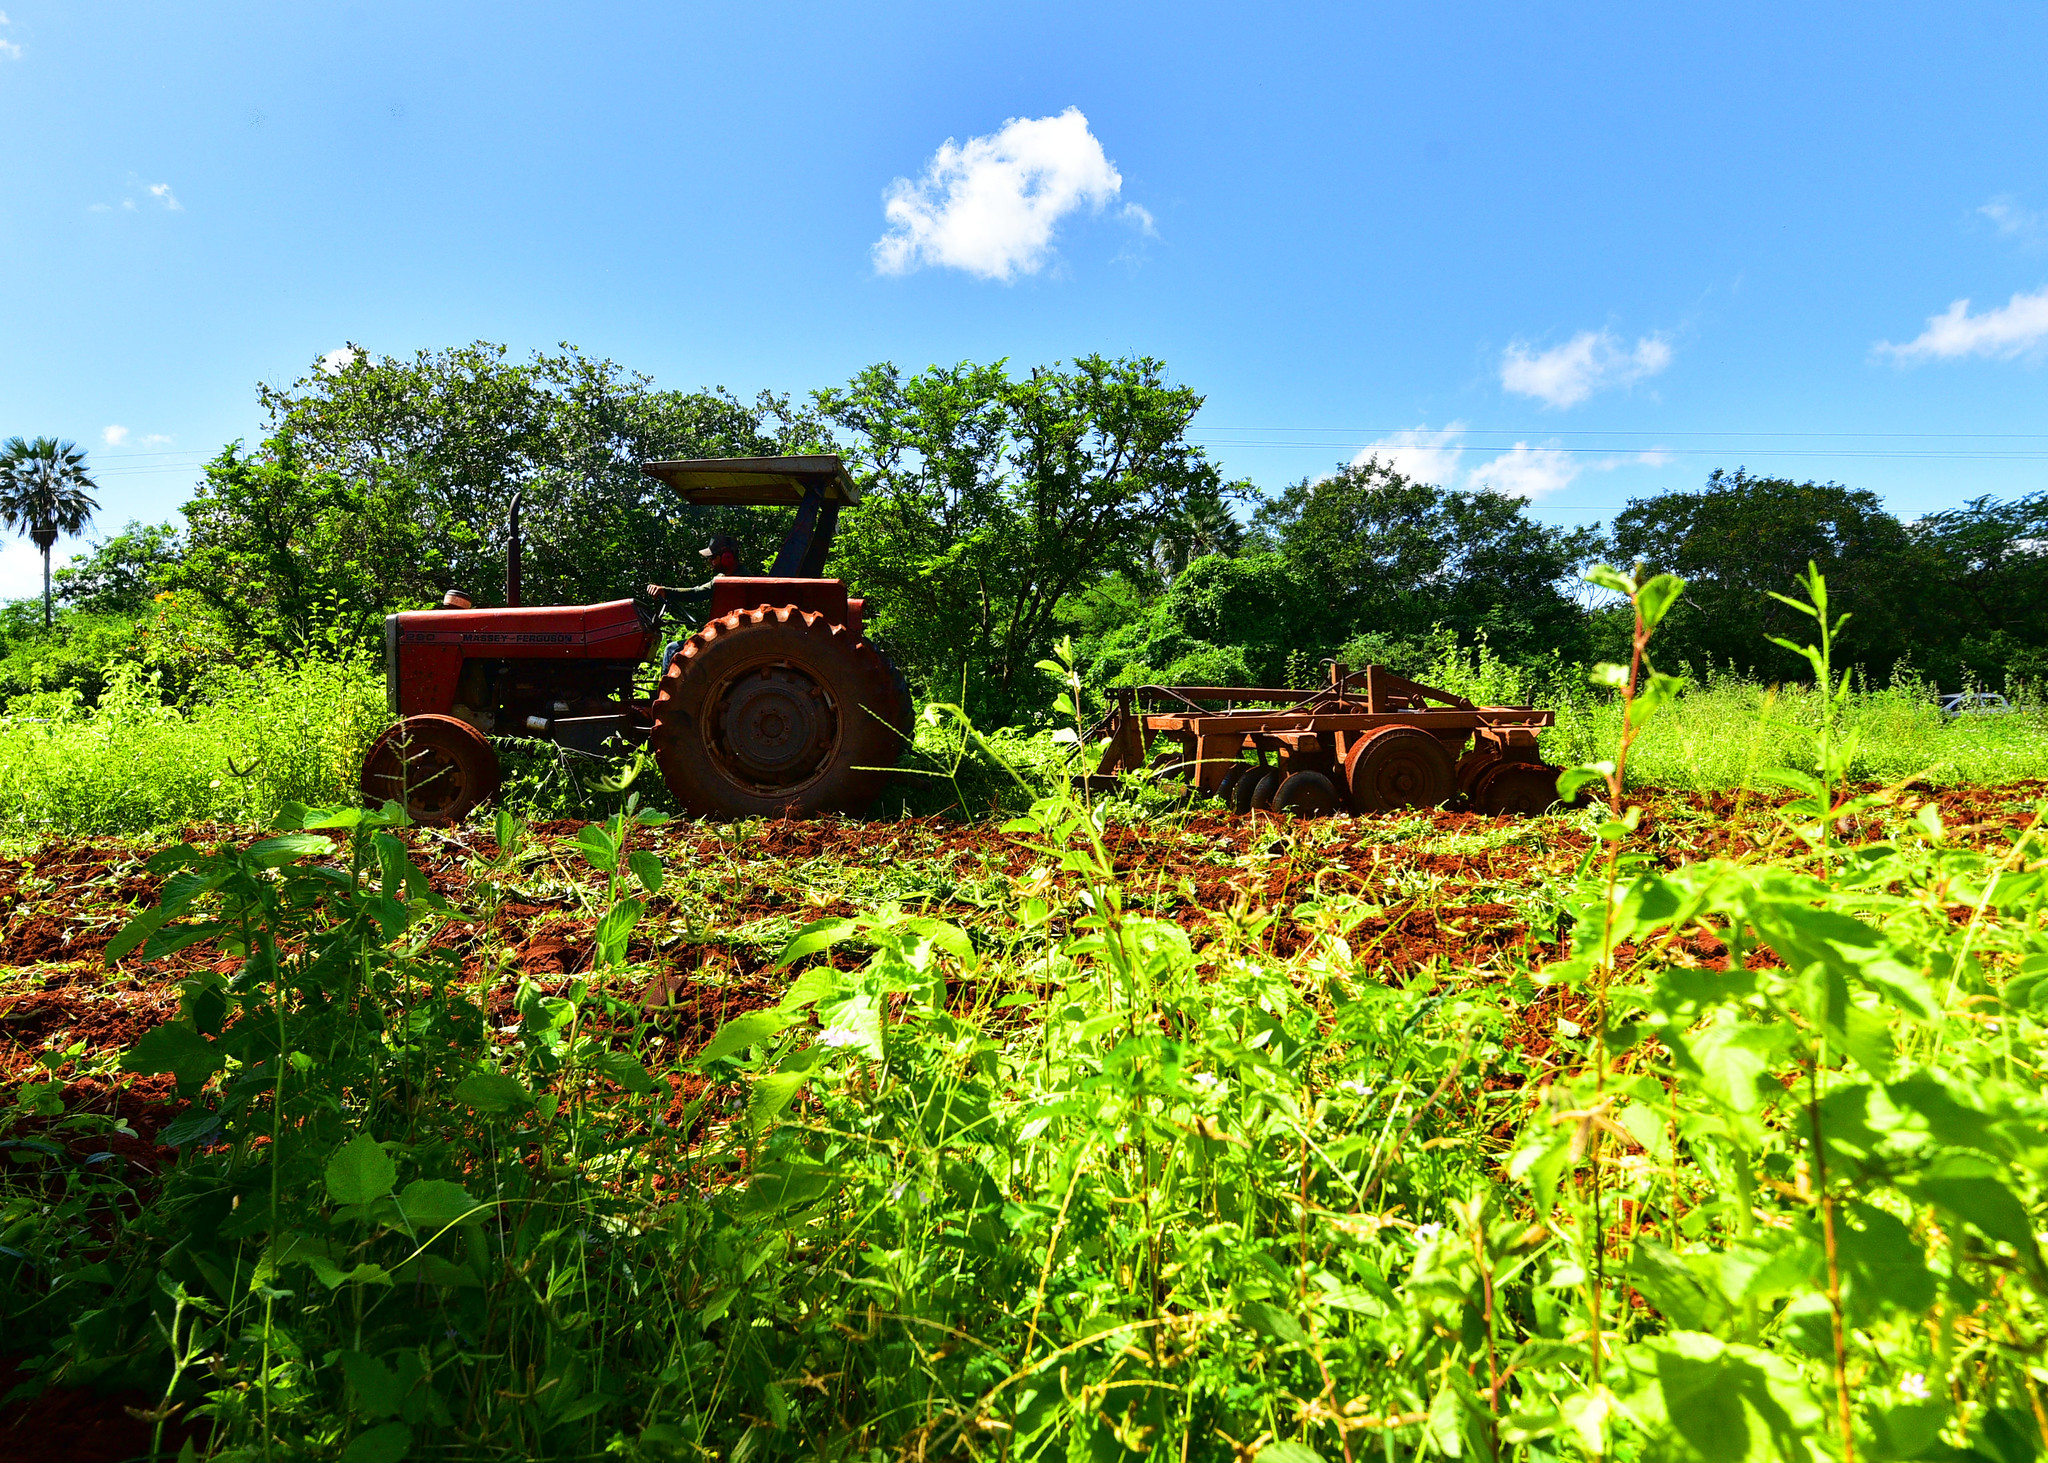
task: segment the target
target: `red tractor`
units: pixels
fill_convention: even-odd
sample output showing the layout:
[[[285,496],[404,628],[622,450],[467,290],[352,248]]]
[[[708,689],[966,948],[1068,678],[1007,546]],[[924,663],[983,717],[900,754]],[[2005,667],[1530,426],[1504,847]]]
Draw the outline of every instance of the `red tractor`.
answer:
[[[865,812],[877,800],[912,731],[912,705],[903,677],[885,653],[863,637],[863,600],[848,597],[844,581],[821,577],[840,511],[860,495],[837,455],[649,462],[641,468],[694,505],[795,506],[796,518],[768,574],[722,573],[691,591],[647,585],[647,603],[628,598],[595,605],[531,607],[520,605],[520,542],[515,499],[503,609],[476,609],[455,592],[437,609],[390,615],[384,624],[388,707],[399,720],[374,743],[364,761],[361,790],[374,803],[395,798],[420,823],[453,823],[494,794],[501,774],[490,736],[530,737],[593,756],[646,744],[684,811],[714,818]],[[657,651],[663,667],[653,701],[635,700],[635,676]]]

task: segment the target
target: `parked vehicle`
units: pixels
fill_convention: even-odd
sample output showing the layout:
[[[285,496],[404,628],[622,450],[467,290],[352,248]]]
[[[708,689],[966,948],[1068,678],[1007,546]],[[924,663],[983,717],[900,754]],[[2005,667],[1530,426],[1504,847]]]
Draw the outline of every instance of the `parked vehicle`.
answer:
[[[1975,691],[1968,691],[1940,695],[1940,713],[1947,720],[1969,715],[2008,714],[2013,710],[2005,696],[1994,693]]]

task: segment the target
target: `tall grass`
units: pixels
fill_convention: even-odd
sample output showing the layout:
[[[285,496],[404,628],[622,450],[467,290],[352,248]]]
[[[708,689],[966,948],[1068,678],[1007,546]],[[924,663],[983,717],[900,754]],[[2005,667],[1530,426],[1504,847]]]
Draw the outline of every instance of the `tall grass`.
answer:
[[[1629,757],[1629,784],[1689,791],[1754,790],[1779,786],[1765,774],[1813,765],[1821,722],[1822,698],[1809,686],[1775,686],[1726,676],[1688,682],[1671,709],[1644,727]],[[2048,776],[2048,712],[2036,702],[2021,702],[2012,713],[1943,719],[1931,688],[1911,682],[1852,691],[1840,702],[1841,730],[1859,744],[1848,773],[1854,779],[1894,781],[1921,775],[1932,784],[2000,784]],[[1585,668],[1556,660],[1531,666],[1504,661],[1484,646],[1446,651],[1424,679],[1481,704],[1527,704],[1554,711],[1557,725],[1541,739],[1546,760],[1566,766],[1592,759],[1617,742],[1622,722],[1620,700],[1590,684]]]
[[[125,833],[175,828],[193,820],[267,823],[287,800],[332,802],[353,787],[362,754],[386,718],[381,675],[361,664],[307,658],[221,666],[206,675],[187,705],[166,704],[157,675],[127,664],[115,667],[95,705],[84,705],[75,689],[16,696],[0,719],[0,828],[17,835]]]

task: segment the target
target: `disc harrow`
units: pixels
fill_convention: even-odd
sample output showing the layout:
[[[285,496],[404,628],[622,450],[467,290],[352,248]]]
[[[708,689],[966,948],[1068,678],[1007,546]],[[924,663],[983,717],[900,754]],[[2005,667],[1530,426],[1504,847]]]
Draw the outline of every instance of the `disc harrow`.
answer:
[[[1527,706],[1481,706],[1446,691],[1400,677],[1375,664],[1356,671],[1334,663],[1324,685],[1308,690],[1257,687],[1147,686],[1119,689],[1114,706],[1092,735],[1110,741],[1094,773],[1080,780],[1093,788],[1113,788],[1120,773],[1139,771],[1184,786],[1192,796],[1217,797],[1230,812],[1314,816],[1457,805],[1486,814],[1537,814],[1555,805],[1559,769],[1540,760],[1538,734],[1554,724],[1554,713]]]

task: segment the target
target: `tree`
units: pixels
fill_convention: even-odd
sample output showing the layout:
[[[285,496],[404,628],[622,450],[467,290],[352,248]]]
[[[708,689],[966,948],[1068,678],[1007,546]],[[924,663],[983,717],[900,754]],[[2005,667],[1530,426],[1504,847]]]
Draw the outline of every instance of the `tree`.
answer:
[[[30,441],[17,436],[0,447],[0,522],[29,536],[41,551],[44,569],[44,622],[46,631],[53,623],[51,551],[60,536],[81,534],[99,505],[89,492],[97,486],[85,468],[85,452],[73,443],[43,436]]]
[[[82,611],[97,614],[134,616],[143,612],[156,595],[169,587],[171,575],[181,558],[180,534],[173,524],[145,525],[132,520],[118,534],[97,543],[91,553],[54,572],[56,596]]]
[[[526,599],[571,604],[618,598],[649,582],[693,582],[702,570],[696,553],[713,531],[732,533],[758,558],[780,537],[789,514],[687,507],[638,469],[642,461],[662,458],[759,455],[820,449],[816,419],[765,393],[750,405],[726,393],[657,390],[650,379],[564,346],[561,353],[512,362],[503,346],[479,344],[380,359],[355,348],[343,366],[316,369],[288,386],[260,388],[276,442],[289,442],[298,458],[376,499],[390,479],[404,479],[441,588],[458,587],[486,604],[502,582],[511,497],[522,494]]]
[[[1303,649],[1322,654],[1363,634],[1418,641],[1440,624],[1466,636],[1484,632],[1496,651],[1516,659],[1557,652],[1571,659],[1583,649],[1584,615],[1562,587],[1597,551],[1600,539],[1594,530],[1550,527],[1529,517],[1527,501],[1488,491],[1449,490],[1414,480],[1373,458],[1341,467],[1330,476],[1297,483],[1260,507],[1253,525],[1285,562],[1301,588],[1305,615],[1297,630]]]
[[[1033,664],[1048,652],[1061,600],[1112,572],[1143,576],[1157,530],[1189,506],[1220,494],[1218,471],[1183,434],[1203,399],[1188,388],[1167,385],[1163,365],[1149,358],[1113,360],[1093,355],[1012,378],[1005,363],[932,367],[912,377],[885,363],[862,371],[846,388],[816,392],[818,412],[839,430],[864,497],[842,520],[832,567],[871,598],[870,620],[914,681],[936,693],[957,697],[964,678],[970,703],[980,715],[1004,719],[1037,709]]]
[[[187,522],[185,552],[170,578],[175,587],[195,591],[216,611],[238,640],[287,652],[335,634],[345,643],[374,644],[386,608],[425,600],[446,571],[436,541],[434,516],[422,506],[422,492],[415,480],[391,471],[362,482],[306,463],[293,439],[275,437],[250,454],[233,442],[205,467],[205,480],[183,509]]]
[[[1701,492],[1671,492],[1632,501],[1615,519],[1612,536],[1615,555],[1685,579],[1684,599],[1658,630],[1668,659],[1727,666],[1774,680],[1803,679],[1804,659],[1766,639],[1774,635],[1803,643],[1812,623],[1769,595],[1792,592],[1795,578],[1813,561],[1827,578],[1831,600],[1855,616],[1848,634],[1851,654],[1870,671],[1883,675],[1908,654],[1917,638],[1911,621],[1941,595],[1927,555],[1916,554],[1907,532],[1870,491],[1714,470]]]
[[[1959,687],[1967,677],[1989,685],[2024,679],[2038,687],[2048,682],[2048,492],[2003,502],[1982,496],[1957,509],[1926,515],[1905,526],[1910,543],[1934,566],[1932,576],[1944,589],[1917,607],[1922,639],[1912,647],[1915,662],[1945,686]]]

